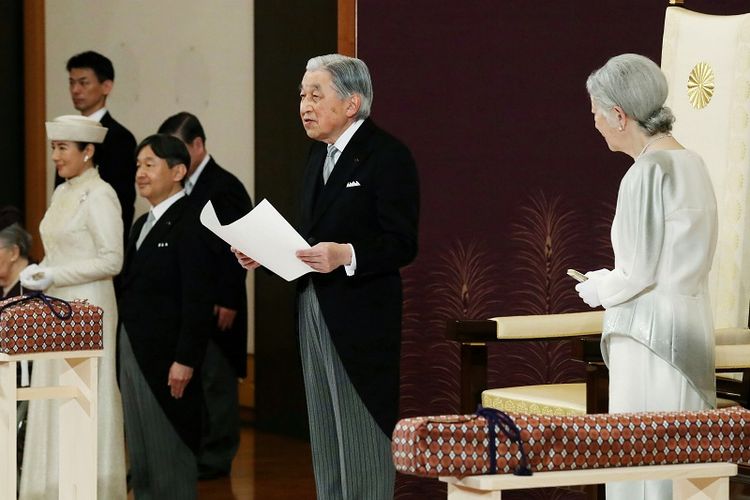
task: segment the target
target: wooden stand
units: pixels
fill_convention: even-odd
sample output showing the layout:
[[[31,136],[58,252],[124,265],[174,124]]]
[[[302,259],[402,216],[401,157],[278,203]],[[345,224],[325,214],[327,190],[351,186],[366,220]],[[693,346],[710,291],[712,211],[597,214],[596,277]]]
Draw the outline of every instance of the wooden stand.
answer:
[[[502,500],[502,491],[515,489],[538,488],[583,485],[622,481],[645,480],[662,480],[671,479],[673,483],[673,500],[729,500],[729,477],[737,474],[737,465],[729,463],[702,463],[700,464],[688,464],[559,471],[535,473],[531,476],[517,476],[508,474],[498,475],[471,476],[461,479],[454,477],[440,477],[441,481],[448,483],[448,500]]]
[[[102,356],[102,350],[90,351],[49,352],[17,355],[0,354],[0,498],[13,499],[17,497],[16,428],[16,401],[39,399],[62,399],[59,415],[60,420],[59,477],[59,500],[87,500],[96,498],[97,476],[97,358]],[[24,360],[35,360],[63,359],[64,368],[60,374],[57,386],[48,387],[16,388],[16,362]]]

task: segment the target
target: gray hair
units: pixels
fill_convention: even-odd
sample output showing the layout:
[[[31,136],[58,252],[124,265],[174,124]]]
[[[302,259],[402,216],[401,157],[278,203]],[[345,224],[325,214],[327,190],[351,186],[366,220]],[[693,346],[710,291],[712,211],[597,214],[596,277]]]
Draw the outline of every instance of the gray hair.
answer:
[[[32,241],[31,235],[18,223],[14,223],[1,230],[0,231],[0,246],[7,247],[17,246],[21,257],[28,259]]]
[[[619,106],[629,118],[635,119],[648,136],[671,131],[675,119],[670,109],[664,105],[668,94],[667,80],[660,68],[649,58],[636,54],[623,54],[610,58],[605,65],[592,73],[588,78],[586,85],[589,94],[610,124],[614,125],[613,106]]]
[[[362,60],[337,54],[330,54],[310,58],[305,69],[311,71],[325,70],[331,75],[332,85],[342,100],[354,94],[358,94],[361,98],[361,104],[355,119],[366,119],[370,114],[371,105],[373,98],[373,92],[370,74],[367,66]]]

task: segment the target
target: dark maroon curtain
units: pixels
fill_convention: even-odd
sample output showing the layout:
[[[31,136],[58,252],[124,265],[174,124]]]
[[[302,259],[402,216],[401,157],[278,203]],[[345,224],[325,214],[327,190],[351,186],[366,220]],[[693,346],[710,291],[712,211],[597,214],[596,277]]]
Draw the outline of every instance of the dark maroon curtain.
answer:
[[[401,411],[403,416],[454,413],[458,407],[458,349],[444,339],[446,320],[462,318],[481,319],[501,315],[556,313],[588,309],[575,295],[573,280],[564,275],[568,266],[585,271],[612,265],[609,232],[619,181],[632,161],[626,155],[611,153],[594,127],[585,85],[587,76],[612,56],[627,52],[641,53],[659,62],[666,0],[486,1],[438,2],[427,0],[358,0],[357,53],[371,68],[375,89],[373,116],[376,122],[406,142],[415,154],[421,177],[422,203],[419,258],[404,271],[405,287]],[[491,350],[489,380],[494,387],[572,381],[583,377],[582,366],[570,361],[569,343],[508,345]],[[396,487],[398,499],[444,498],[445,488],[436,481],[421,481],[401,476]],[[705,13],[730,14],[750,11],[746,1],[688,0],[687,7]],[[565,490],[520,492],[514,498],[580,498]]]

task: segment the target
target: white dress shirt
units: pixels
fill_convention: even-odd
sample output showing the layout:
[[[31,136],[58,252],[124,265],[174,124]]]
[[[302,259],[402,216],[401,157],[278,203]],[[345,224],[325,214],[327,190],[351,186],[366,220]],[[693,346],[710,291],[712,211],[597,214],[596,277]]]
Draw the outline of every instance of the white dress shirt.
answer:
[[[106,107],[101,108],[90,115],[88,115],[88,118],[92,119],[98,122],[100,122],[103,117],[107,112],[107,111]]]
[[[201,174],[204,170],[211,157],[207,153],[204,158],[193,173],[190,176],[187,180],[185,184],[185,191],[188,196],[196,184]]]
[[[169,197],[150,209],[154,216],[154,226],[161,216],[177,201],[181,198],[185,196],[184,190],[180,190],[180,191]]]

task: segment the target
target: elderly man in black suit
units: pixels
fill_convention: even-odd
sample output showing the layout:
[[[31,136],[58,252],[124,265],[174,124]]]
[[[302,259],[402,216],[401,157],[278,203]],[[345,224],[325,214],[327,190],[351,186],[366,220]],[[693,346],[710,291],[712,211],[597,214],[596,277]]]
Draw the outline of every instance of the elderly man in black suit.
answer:
[[[112,62],[106,57],[94,51],[87,51],[70,57],[66,66],[69,76],[69,90],[74,107],[83,115],[100,122],[108,131],[103,143],[96,148],[93,160],[102,179],[114,188],[121,205],[124,231],[123,240],[126,245],[134,215],[135,189],[134,185],[135,171],[134,153],[136,141],[132,133],[113,118],[106,108],[106,100],[113,88],[115,75]],[[65,180],[56,175],[56,186]]]
[[[226,243],[203,227],[211,247],[211,280],[202,286],[211,294],[216,322],[211,330],[202,370],[203,389],[207,413],[198,461],[199,479],[208,479],[229,475],[232,461],[239,447],[240,433],[238,379],[247,376],[247,314],[246,271],[239,266]],[[191,161],[186,180],[185,189],[189,202],[198,213],[210,199],[222,223],[228,224],[247,214],[253,207],[251,199],[241,182],[232,174],[217,164],[206,148],[206,136],[202,125],[195,115],[185,112],[181,112],[168,118],[160,127],[158,132],[173,135],[185,143],[190,154]]]
[[[195,499],[197,495],[197,453],[200,447],[203,402],[199,367],[204,359],[213,306],[204,291],[210,254],[198,228],[198,217],[188,202],[182,187],[191,158],[183,142],[169,135],[157,134],[146,138],[138,145],[136,182],[140,194],[148,200],[152,208],[135,222],[126,250],[119,301],[119,375],[131,472],[131,483],[137,500],[171,498],[183,500]]]
[[[390,437],[398,416],[399,369],[402,298],[400,268],[411,262],[417,253],[419,198],[417,167],[407,147],[368,119],[373,90],[367,65],[358,59],[335,54],[309,59],[300,87],[300,115],[307,135],[318,142],[312,144],[304,176],[302,200],[303,215],[301,233],[313,247],[296,252],[298,257],[317,272],[299,281],[299,334],[318,499],[392,499],[395,473],[392,463]],[[260,264],[236,251],[240,263],[249,270]]]

